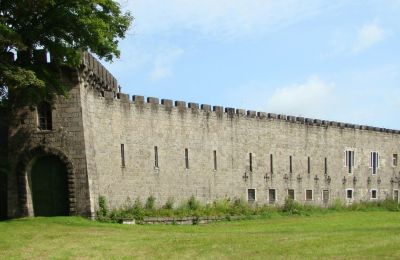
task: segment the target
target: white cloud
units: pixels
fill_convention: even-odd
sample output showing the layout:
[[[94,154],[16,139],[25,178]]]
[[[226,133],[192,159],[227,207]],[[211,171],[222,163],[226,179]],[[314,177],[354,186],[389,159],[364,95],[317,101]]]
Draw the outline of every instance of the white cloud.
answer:
[[[174,48],[170,49],[166,49],[161,51],[155,58],[154,62],[153,67],[148,77],[152,80],[158,80],[172,76],[173,72],[173,67],[176,61],[183,55],[184,51],[183,49],[179,48]]]
[[[341,0],[334,3],[322,0],[311,0],[307,1],[295,0],[204,0],[165,0],[161,1],[157,0],[120,0],[122,7],[131,10],[135,18],[135,25],[134,30],[139,34],[157,34],[161,32],[165,32],[191,30],[203,35],[219,38],[233,38],[250,34],[258,34],[268,31],[277,29],[303,20],[340,5]]]
[[[357,37],[353,47],[352,50],[353,53],[358,53],[363,51],[384,40],[386,39],[387,33],[384,29],[379,26],[376,22],[372,22],[363,26],[359,29],[357,33]]]
[[[292,85],[293,86],[284,87],[276,89],[272,96],[267,100],[267,111],[271,111],[277,113],[281,113],[291,115],[296,115],[318,117],[325,117],[327,111],[332,110],[334,84],[325,82],[317,76],[311,76],[305,83]]]

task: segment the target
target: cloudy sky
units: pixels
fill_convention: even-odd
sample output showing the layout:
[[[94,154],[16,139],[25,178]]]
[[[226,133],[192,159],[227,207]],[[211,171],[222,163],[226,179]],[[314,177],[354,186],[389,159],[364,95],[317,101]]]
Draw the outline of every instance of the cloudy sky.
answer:
[[[119,0],[123,9],[130,10],[136,19],[126,38],[120,44],[122,54],[120,59],[106,66],[117,78],[125,93],[239,108],[371,125],[389,128],[400,129],[400,0],[331,0],[144,0]]]

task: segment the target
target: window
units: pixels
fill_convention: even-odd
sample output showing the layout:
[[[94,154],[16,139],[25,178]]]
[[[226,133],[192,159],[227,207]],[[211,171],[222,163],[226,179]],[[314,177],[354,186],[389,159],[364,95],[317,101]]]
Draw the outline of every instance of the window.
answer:
[[[354,158],[355,152],[352,150],[346,150],[345,153],[345,167],[349,168],[348,169],[348,173],[351,174],[353,173],[353,170],[355,163],[354,164],[355,160]]]
[[[328,173],[328,161],[326,157],[325,156],[324,165],[324,174],[327,175]]]
[[[306,190],[306,201],[312,201],[313,199],[313,190]]]
[[[214,169],[216,172],[217,168],[217,152],[215,149],[213,152],[214,165]]]
[[[158,147],[156,146],[154,146],[154,166],[155,168],[159,168],[158,152]]]
[[[290,200],[294,200],[295,198],[295,194],[294,189],[288,189],[288,199]]]
[[[253,162],[252,153],[249,153],[249,171],[252,172],[253,172]]]
[[[269,189],[269,202],[270,204],[274,204],[276,201],[276,190],[274,189]]]
[[[50,104],[46,102],[42,102],[37,106],[38,120],[38,128],[41,130],[52,130],[52,112]]]
[[[120,148],[121,150],[121,166],[124,167],[125,167],[125,159],[124,148],[124,144],[121,144]]]
[[[309,175],[311,172],[311,161],[309,156],[307,159],[307,169],[308,167],[307,171]]]
[[[379,166],[379,154],[376,152],[371,152],[370,155],[370,163],[369,167],[371,168],[372,172],[373,175],[377,174],[377,170]]]
[[[377,199],[377,190],[376,189],[372,189],[371,192],[371,199]]]
[[[293,173],[292,162],[292,156],[289,156],[289,173]]]
[[[272,175],[273,171],[273,156],[274,155],[270,154],[270,172]]]
[[[397,202],[399,202],[399,190],[393,190],[393,200]]]
[[[353,189],[347,189],[346,192],[346,198],[350,200],[354,199],[353,198]]]
[[[330,199],[329,196],[330,198],[329,190],[325,189],[325,191],[324,189],[322,193],[323,201],[324,203],[328,203],[329,199]]]
[[[185,168],[188,169],[189,169],[189,153],[187,147],[185,150]]]
[[[392,166],[394,167],[398,166],[398,154],[393,154],[392,162]]]
[[[248,197],[248,202],[251,203],[255,201],[256,199],[256,193],[255,189],[248,189],[248,195],[247,193]]]

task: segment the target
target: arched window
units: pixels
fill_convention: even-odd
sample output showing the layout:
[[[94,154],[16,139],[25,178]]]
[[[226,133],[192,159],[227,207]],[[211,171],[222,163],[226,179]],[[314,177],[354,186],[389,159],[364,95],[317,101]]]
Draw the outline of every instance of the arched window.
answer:
[[[51,106],[49,103],[45,102],[41,102],[37,107],[38,117],[38,128],[41,130],[52,130],[52,113]]]

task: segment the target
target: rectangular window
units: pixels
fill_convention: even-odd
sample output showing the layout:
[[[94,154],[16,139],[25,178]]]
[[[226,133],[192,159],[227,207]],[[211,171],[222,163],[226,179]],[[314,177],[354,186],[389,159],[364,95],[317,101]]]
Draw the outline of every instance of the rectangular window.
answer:
[[[353,189],[347,189],[346,192],[346,198],[352,200],[353,198]]]
[[[249,153],[249,171],[252,172],[253,172],[253,162],[252,153]]]
[[[292,156],[289,156],[289,173],[293,173],[292,162]]]
[[[328,203],[329,199],[330,199],[329,197],[330,193],[329,195],[329,190],[325,189],[324,191],[323,189],[322,198],[323,196],[323,201],[324,203]]]
[[[255,189],[248,189],[248,195],[247,193],[248,197],[248,201],[249,203],[253,203],[256,199],[256,194]]]
[[[155,168],[159,168],[158,153],[158,147],[156,146],[154,146],[154,166]]]
[[[352,150],[346,150],[345,153],[345,167],[349,168],[348,169],[348,173],[351,174],[353,173],[353,169],[355,164],[355,160],[354,158],[355,152]]]
[[[276,190],[274,189],[269,189],[269,202],[270,204],[274,204],[276,201]]]
[[[313,199],[313,190],[306,190],[306,201],[312,201]]]
[[[274,155],[270,154],[270,172],[272,175],[273,171],[273,156]]]
[[[371,192],[371,199],[377,199],[377,190],[376,189],[372,189]]]
[[[311,172],[311,161],[309,156],[307,159],[308,170],[307,171],[309,175]]]
[[[324,174],[327,175],[328,173],[328,161],[326,157],[325,156],[324,165]]]
[[[392,166],[394,167],[398,166],[398,154],[393,154],[392,162]]]
[[[125,159],[124,148],[124,144],[121,144],[120,148],[121,152],[121,166],[124,167],[125,167]]]
[[[215,150],[214,149],[213,153],[214,167],[215,172],[217,169],[217,151]]]
[[[373,175],[377,174],[377,170],[379,166],[379,154],[376,152],[371,152],[370,155],[370,163],[369,167],[371,168],[372,172]]]
[[[185,168],[188,169],[189,169],[189,153],[187,147],[185,150]]]
[[[294,189],[288,189],[288,199],[290,200],[294,200],[295,198],[295,194]]]
[[[397,202],[399,202],[399,190],[393,190],[393,200]]]

